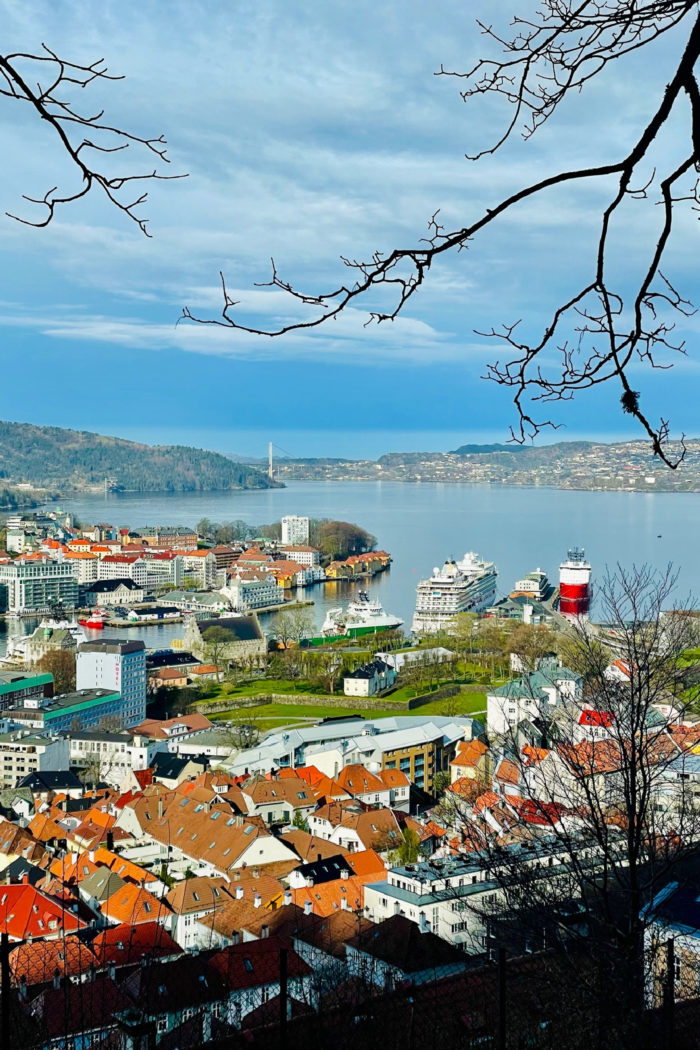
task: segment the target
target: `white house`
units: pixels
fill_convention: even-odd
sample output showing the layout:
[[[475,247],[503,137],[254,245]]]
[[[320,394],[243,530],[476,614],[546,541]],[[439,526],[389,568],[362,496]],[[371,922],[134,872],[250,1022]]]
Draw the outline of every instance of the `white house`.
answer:
[[[376,658],[372,661],[358,668],[354,671],[344,675],[343,681],[344,693],[349,696],[360,696],[367,697],[372,696],[392,686],[397,678],[397,671],[382,660]]]

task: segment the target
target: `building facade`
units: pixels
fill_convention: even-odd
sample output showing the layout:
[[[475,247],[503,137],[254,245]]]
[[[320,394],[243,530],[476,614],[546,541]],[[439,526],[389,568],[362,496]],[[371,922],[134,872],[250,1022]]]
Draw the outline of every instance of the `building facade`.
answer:
[[[140,641],[123,642],[113,639],[104,639],[99,641],[83,643],[78,648],[76,663],[76,684],[78,689],[108,689],[119,693],[121,697],[121,724],[127,727],[135,725],[144,720],[146,715],[146,656],[144,643]]]
[[[292,515],[288,515],[281,518],[281,541],[284,546],[295,545],[308,545],[309,537],[309,518]]]
[[[78,584],[70,564],[53,561],[47,557],[20,559],[13,562],[0,564],[0,608],[15,615],[48,612],[52,606],[60,602],[65,608],[73,608],[77,604],[78,594]]]

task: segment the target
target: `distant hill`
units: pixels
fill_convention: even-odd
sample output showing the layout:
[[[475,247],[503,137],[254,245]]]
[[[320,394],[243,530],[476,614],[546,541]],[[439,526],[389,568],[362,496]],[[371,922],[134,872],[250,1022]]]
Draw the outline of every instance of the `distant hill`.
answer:
[[[460,455],[485,454],[497,452],[516,453],[524,451],[527,446],[515,444],[504,444],[494,443],[492,444],[468,444],[461,446],[449,453],[455,455]]]
[[[105,478],[113,478],[117,485],[127,491],[148,492],[189,492],[278,487],[279,483],[270,480],[263,471],[231,460],[218,453],[179,445],[153,446],[83,431],[0,421],[0,485],[10,487],[20,481],[65,492],[85,490],[102,484]]]
[[[461,446],[449,454],[464,456],[468,455],[509,454],[518,453],[531,464],[552,462],[568,456],[594,448],[599,443],[586,441],[568,441],[539,446],[535,446],[515,444],[487,444],[483,445],[471,444]]]

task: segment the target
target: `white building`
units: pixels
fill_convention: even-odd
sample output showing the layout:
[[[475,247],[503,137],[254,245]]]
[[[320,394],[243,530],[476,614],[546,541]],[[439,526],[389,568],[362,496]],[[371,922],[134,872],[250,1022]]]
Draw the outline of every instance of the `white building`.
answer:
[[[5,608],[8,612],[19,615],[28,613],[49,611],[51,606],[59,602],[69,609],[77,605],[78,593],[78,584],[70,564],[54,561],[46,557],[37,558],[33,557],[0,564],[0,609]]]
[[[62,555],[62,561],[70,566],[79,585],[89,584],[98,580],[98,572],[99,558],[94,554],[88,552],[78,551],[69,551]]]
[[[502,735],[515,728],[522,721],[550,717],[563,700],[574,701],[581,697],[582,677],[561,666],[556,658],[546,658],[540,661],[538,670],[511,681],[487,695],[487,726],[489,735]]]
[[[284,588],[279,585],[276,578],[270,574],[263,572],[256,573],[245,571],[241,574],[237,574],[230,579],[226,587],[222,588],[221,592],[229,601],[234,611],[245,612],[273,605],[280,605],[284,603]]]
[[[198,587],[203,590],[214,589],[226,582],[225,570],[217,570],[216,555],[207,550],[181,552],[183,580],[191,579],[196,581]]]
[[[132,726],[144,721],[146,714],[146,656],[144,643],[140,641],[123,642],[113,639],[104,639],[99,641],[83,643],[78,648],[76,663],[76,686],[78,690],[95,688],[106,689],[119,692],[122,699],[122,721],[125,726]]]
[[[69,731],[69,754],[71,767],[88,771],[95,780],[105,781],[115,788],[119,788],[130,771],[148,769],[154,754],[167,749],[167,741],[156,741],[128,733],[103,732],[95,731]]]
[[[305,545],[300,544],[291,546],[283,546],[282,551],[289,560],[294,561],[302,565],[310,567],[319,566],[320,562],[320,552],[315,548]]]
[[[68,769],[69,757],[69,743],[64,737],[58,736],[37,734],[29,730],[18,730],[0,735],[0,784],[3,788],[14,787],[18,780],[33,772],[59,771]]]
[[[367,697],[372,696],[392,686],[397,678],[397,671],[382,660],[376,658],[370,662],[343,676],[343,686],[345,695]]]
[[[141,588],[145,587],[147,580],[147,572],[145,559],[126,555],[107,555],[99,561],[97,580],[123,579],[127,578],[132,580]]]
[[[309,518],[290,515],[281,518],[281,541],[283,546],[296,545],[307,546],[309,539]]]

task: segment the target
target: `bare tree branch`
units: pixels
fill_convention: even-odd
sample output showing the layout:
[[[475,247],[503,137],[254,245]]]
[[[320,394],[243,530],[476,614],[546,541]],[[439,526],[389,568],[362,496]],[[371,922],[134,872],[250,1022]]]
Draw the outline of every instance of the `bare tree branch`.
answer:
[[[439,72],[465,81],[461,97],[500,95],[514,111],[495,143],[472,156],[472,160],[496,152],[518,127],[527,139],[552,115],[572,91],[579,91],[606,67],[692,19],[684,50],[649,122],[626,155],[611,163],[557,172],[511,194],[458,229],[447,232],[434,213],[428,224],[428,235],[414,247],[375,253],[366,261],[341,257],[352,278],[329,291],[303,292],[281,276],[273,259],[271,280],[260,286],[279,289],[312,311],[308,315],[268,329],[240,318],[222,273],[223,307],[219,317],[203,318],[184,306],[181,319],[272,337],[318,327],[339,316],[348,306],[363,303],[379,290],[389,294],[390,304],[384,311],[368,308],[366,326],[395,320],[428,277],[433,261],[448,253],[462,251],[477,236],[518,205],[557,187],[617,176],[617,187],[601,216],[597,246],[586,284],[555,310],[539,339],[518,338],[518,323],[508,323],[485,333],[516,352],[508,359],[488,366],[486,378],[511,388],[519,420],[510,437],[521,444],[555,422],[535,417],[530,404],[569,400],[580,391],[614,380],[620,384],[622,410],[636,418],[649,437],[656,456],[673,469],[685,458],[685,438],[671,446],[669,420],[652,421],[630,383],[629,368],[636,360],[656,369],[672,366],[658,355],[666,352],[685,353],[684,341],[674,337],[673,315],[689,317],[695,310],[660,268],[673,228],[674,213],[681,202],[697,210],[700,206],[698,181],[689,193],[678,186],[689,174],[700,172],[700,93],[693,71],[700,55],[700,17],[696,0],[542,0],[532,19],[514,18],[514,34],[508,39],[480,22],[482,33],[502,48],[503,58],[481,60],[467,73]],[[627,200],[647,202],[658,180],[663,226],[650,249],[635,291],[628,295],[614,285],[608,271],[611,221]],[[689,145],[685,159],[669,171],[644,177],[635,188],[635,175],[675,109],[683,100],[690,105]]]
[[[157,158],[156,163],[168,163],[165,137],[143,137],[104,122],[104,110],[93,113],[81,113],[73,103],[59,97],[57,93],[69,86],[85,89],[95,81],[116,81],[124,78],[110,74],[102,58],[87,64],[74,63],[61,58],[42,42],[43,53],[35,54],[18,52],[0,56],[0,97],[27,104],[54,129],[64,150],[80,173],[80,188],[61,195],[55,185],[39,198],[23,194],[23,199],[42,208],[45,212],[42,218],[32,220],[7,212],[8,216],[27,225],[43,228],[52,222],[57,208],[86,197],[95,186],[103,191],[109,202],[135,222],[144,235],[149,236],[146,219],[137,214],[137,210],[147,199],[147,192],[132,194],[130,186],[144,181],[179,179],[186,175],[162,175],[157,168],[140,174],[111,174],[97,167],[97,155],[120,153],[134,146],[142,147]],[[29,86],[32,72],[49,78],[44,84],[37,82],[35,87]],[[102,135],[104,142],[96,141]]]

